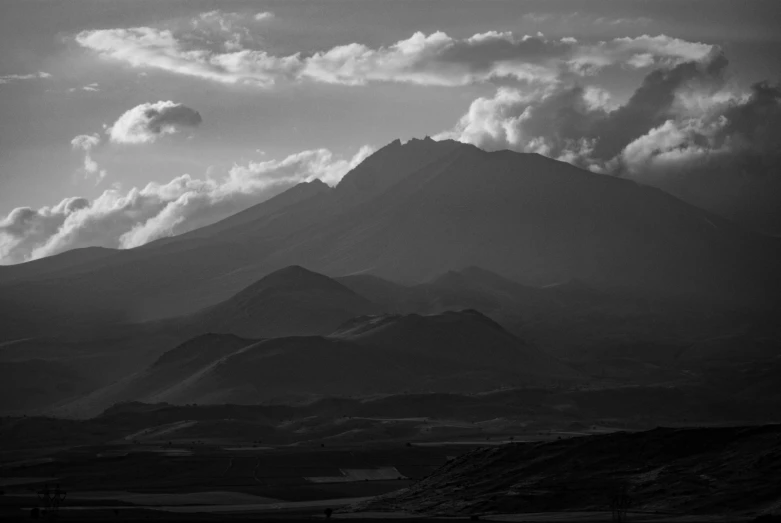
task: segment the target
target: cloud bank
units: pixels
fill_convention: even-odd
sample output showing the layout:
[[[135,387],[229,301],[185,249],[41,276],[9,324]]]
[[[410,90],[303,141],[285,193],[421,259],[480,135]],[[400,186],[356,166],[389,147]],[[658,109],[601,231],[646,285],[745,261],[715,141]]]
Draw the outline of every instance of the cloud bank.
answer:
[[[770,233],[781,234],[781,216],[776,195],[781,194],[781,87],[765,83],[755,84],[748,93],[735,89],[725,79],[727,60],[722,54],[711,54],[706,61],[691,61],[652,70],[624,105],[612,106],[608,93],[577,83],[563,83],[534,90],[501,87],[493,97],[477,98],[453,129],[440,134],[438,138],[451,138],[476,145],[487,150],[509,149],[524,152],[535,152],[598,172],[631,178],[666,190],[694,204]]]
[[[170,101],[160,101],[155,103],[145,103],[137,106],[127,111],[119,117],[115,123],[107,129],[111,142],[119,144],[136,144],[153,143],[160,135],[173,134],[186,127],[196,127],[202,123],[201,115],[193,109],[181,104]]]
[[[563,75],[590,75],[610,66],[638,68],[705,60],[714,50],[713,46],[661,35],[616,39],[598,42],[580,42],[574,38],[547,39],[543,36],[518,36],[510,32],[491,31],[460,39],[438,32],[427,34],[418,31],[410,37],[387,46],[372,48],[359,43],[351,43],[308,54],[297,53],[285,56],[275,56],[266,51],[252,38],[253,32],[239,23],[235,16],[215,11],[203,14],[185,30],[179,27],[166,28],[142,27],[83,31],[76,36],[76,42],[104,57],[135,67],[146,67],[228,84],[249,83],[267,87],[281,81],[308,81],[346,85],[364,85],[371,82],[397,82],[433,86],[460,86],[499,79],[510,79],[528,82],[555,82]],[[273,17],[258,14],[253,20],[268,20]]]
[[[27,207],[16,208],[0,221],[0,264],[18,263],[55,254],[74,248],[92,246],[131,248],[159,238],[178,234],[210,224],[266,199],[299,182],[320,179],[333,185],[373,151],[365,145],[352,158],[339,158],[326,149],[308,150],[277,160],[250,163],[242,166],[236,165],[222,179],[194,178],[187,174],[179,176],[164,184],[151,183],[142,188],[133,188],[125,193],[111,189],[92,201],[82,198],[67,198],[55,205],[34,209]],[[84,134],[77,142],[88,145],[92,137]]]

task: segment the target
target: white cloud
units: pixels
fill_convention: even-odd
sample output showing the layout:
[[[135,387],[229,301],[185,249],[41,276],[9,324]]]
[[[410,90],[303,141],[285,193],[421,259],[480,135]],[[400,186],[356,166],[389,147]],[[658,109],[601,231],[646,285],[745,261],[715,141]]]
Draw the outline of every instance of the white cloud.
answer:
[[[663,35],[616,39],[594,43],[580,42],[571,38],[547,39],[541,34],[534,36],[518,36],[508,32],[490,31],[462,39],[454,38],[443,32],[426,33],[418,32],[391,45],[373,48],[355,42],[306,55],[297,53],[286,56],[275,56],[256,46],[250,29],[236,30],[231,21],[225,22],[225,14],[202,14],[207,20],[216,17],[216,27],[206,39],[193,37],[192,33],[179,30],[144,27],[83,31],[75,37],[79,44],[103,56],[137,67],[147,67],[224,83],[245,83],[268,86],[280,81],[310,81],[348,85],[362,85],[372,82],[398,82],[436,86],[458,86],[504,78],[527,82],[553,83],[563,74],[586,75],[612,65],[625,65],[636,68],[659,64],[674,65],[683,61],[704,60],[715,50],[712,45],[689,42]]]
[[[6,84],[15,81],[20,81],[36,79],[42,79],[51,78],[52,75],[46,72],[40,71],[40,72],[28,74],[18,74],[0,75],[0,84]]]
[[[86,175],[91,176],[96,178],[96,183],[98,183],[106,176],[107,171],[100,168],[96,161],[92,158],[91,150],[100,144],[100,137],[97,133],[92,135],[78,135],[71,140],[71,145],[74,150],[78,149],[84,151],[84,160],[83,167]]]
[[[128,248],[140,245],[155,239],[185,232],[217,221],[268,198],[297,183],[317,179],[333,184],[370,154],[372,149],[365,145],[352,158],[339,158],[326,149],[307,150],[282,159],[236,165],[221,180],[208,177],[200,179],[185,175],[179,176],[164,184],[151,183],[142,188],[133,188],[123,194],[119,189],[107,190],[92,202],[82,198],[68,198],[56,205],[35,210],[27,207],[14,209],[8,216],[0,221],[0,263],[15,263],[59,253],[76,247],[97,246]],[[77,143],[86,145],[92,143],[91,136],[85,135]]]
[[[688,41],[663,35],[653,36],[644,35],[637,37],[624,37],[602,42],[592,45],[580,45],[567,62],[571,70],[583,74],[592,74],[605,67],[614,64],[625,64],[634,68],[642,68],[657,65],[673,66],[684,62],[699,61],[707,60],[718,48],[708,44]]]
[[[107,129],[111,142],[121,144],[135,144],[152,143],[161,135],[177,133],[182,127],[195,127],[201,124],[202,118],[198,112],[184,105],[170,101],[161,101],[154,103],[147,103],[141,104],[127,111],[118,118],[116,122]]]
[[[260,12],[254,15],[254,20],[259,21],[269,20],[275,17],[274,13],[266,11],[267,12]]]

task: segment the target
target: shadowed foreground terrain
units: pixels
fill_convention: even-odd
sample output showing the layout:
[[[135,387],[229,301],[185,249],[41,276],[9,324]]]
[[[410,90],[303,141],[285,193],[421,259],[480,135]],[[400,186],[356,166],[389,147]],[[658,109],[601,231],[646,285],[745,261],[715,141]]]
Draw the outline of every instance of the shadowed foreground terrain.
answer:
[[[712,420],[686,421],[680,417],[707,410],[650,390],[586,391],[531,389],[472,395],[424,394],[355,399],[329,398],[306,404],[182,406],[134,403],[121,404],[88,421],[36,417],[4,418],[0,424],[0,456],[1,518],[19,517],[38,503],[35,492],[45,484],[60,484],[69,494],[60,519],[73,521],[140,520],[145,519],[195,521],[280,519],[294,521],[322,517],[324,508],[340,509],[334,519],[371,520],[393,518],[468,517],[518,521],[604,521],[609,515],[611,496],[625,489],[632,498],[635,521],[747,521],[759,515],[777,513],[781,505],[781,425],[722,426],[723,412],[712,410]],[[650,413],[679,428],[654,428]],[[648,412],[638,415],[638,405],[645,405]]]
[[[459,517],[524,521],[603,521],[610,518],[610,496],[625,489],[634,501],[632,519],[679,521],[746,520],[781,510],[781,428],[781,397],[778,313],[780,241],[741,228],[650,187],[584,170],[534,154],[487,152],[454,141],[395,141],[371,155],[332,188],[321,182],[306,182],[213,225],[128,250],[83,250],[0,270],[0,414],[0,462],[1,518],[27,518],[43,485],[57,483],[70,493],[61,519],[122,520],[310,519],[328,508],[345,508],[334,518]]]
[[[353,507],[353,510],[379,510],[402,511],[432,515],[497,514],[524,512],[609,510],[612,497],[625,488],[633,501],[632,510],[673,514],[737,514],[748,511],[777,511],[781,504],[781,426],[675,429],[663,428],[637,433],[622,432],[606,435],[572,438],[553,442],[515,443],[496,448],[485,448],[468,453],[442,467],[426,479],[408,488]]]

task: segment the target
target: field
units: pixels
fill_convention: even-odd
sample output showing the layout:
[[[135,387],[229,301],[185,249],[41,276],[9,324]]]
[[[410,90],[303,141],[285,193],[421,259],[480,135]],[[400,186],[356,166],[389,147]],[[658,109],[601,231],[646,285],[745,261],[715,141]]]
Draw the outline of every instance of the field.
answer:
[[[4,520],[28,520],[45,485],[59,485],[68,495],[58,514],[62,521],[138,521],[323,520],[327,508],[333,510],[332,519],[365,520],[471,517],[501,521],[609,521],[597,482],[616,474],[643,479],[645,472],[615,468],[622,460],[613,443],[632,434],[650,434],[654,454],[672,446],[661,443],[646,418],[605,417],[586,423],[576,409],[556,409],[562,398],[553,395],[550,409],[542,404],[516,401],[538,391],[510,391],[471,398],[455,396],[414,396],[362,401],[327,401],[297,406],[175,406],[164,404],[122,404],[93,419],[78,420],[32,417],[3,418],[0,425],[0,517]],[[475,492],[485,503],[476,505],[461,501],[458,510],[449,510],[449,503],[474,486],[473,474],[457,472],[488,452],[510,452],[507,467],[557,455],[561,446],[573,449],[532,497],[549,499],[543,505],[504,503],[508,490],[490,469],[481,473],[492,490]],[[727,477],[732,494],[739,492],[744,469],[777,473],[778,440],[760,440],[767,455],[758,462],[749,431],[731,434],[737,450],[728,456],[737,475]],[[666,510],[665,500],[650,492],[648,502],[656,506],[636,507],[633,521],[719,521],[714,511]],[[668,491],[709,488],[695,473],[700,445],[688,445],[691,460],[682,464],[686,481],[672,481]],[[569,497],[550,496],[551,488],[571,492],[574,477],[578,486],[594,486],[593,503]],[[383,498],[402,489],[418,494],[408,503],[383,505]],[[721,433],[717,422],[696,422],[702,432],[699,441]],[[435,495],[444,503],[440,508],[420,501]],[[751,488],[759,488],[761,478],[752,472]],[[511,468],[506,473],[519,478],[528,472]],[[537,410],[533,420],[523,415],[530,405]],[[439,477],[433,491],[420,487]],[[431,410],[451,413],[449,417],[432,417]],[[716,463],[724,457],[708,455],[707,462]],[[585,442],[598,442],[596,455]],[[686,424],[669,420],[668,428]],[[454,465],[453,482],[446,476]],[[738,519],[751,519],[745,510]],[[706,471],[709,477],[723,472]]]
[[[30,451],[13,452],[3,452],[4,462],[0,468],[0,484],[4,490],[0,517],[27,519],[31,508],[39,505],[38,494],[45,484],[58,484],[69,493],[59,515],[60,520],[98,519],[107,513],[124,521],[130,518],[186,517],[196,520],[204,515],[234,519],[250,512],[269,514],[313,513],[322,514],[325,508],[336,508],[349,503],[402,488],[427,475],[453,457],[472,449],[475,445],[426,445],[384,444],[341,446],[297,445],[269,447],[222,445],[211,442],[149,442],[94,445],[36,451],[37,457],[30,458]]]
[[[419,436],[413,441],[389,440],[375,442],[329,437],[289,444],[259,444],[255,441],[232,438],[197,437],[175,439],[176,435],[198,436],[190,422],[178,422],[132,431],[123,437],[97,444],[67,445],[69,438],[63,435],[62,446],[50,445],[59,441],[59,437],[49,440],[51,444],[0,452],[0,487],[5,491],[0,500],[0,516],[5,520],[28,519],[32,508],[40,505],[38,493],[46,485],[60,485],[68,494],[58,516],[62,520],[182,520],[193,521],[221,519],[274,518],[322,517],[326,508],[334,509],[409,486],[460,455],[481,447],[493,447],[515,441],[544,441],[585,434],[610,432],[615,429],[594,426],[580,432],[524,431],[521,427],[499,422],[474,424],[422,418],[398,419],[360,419],[355,422],[403,424],[416,427]],[[50,432],[67,431],[72,422],[61,421],[42,429]],[[351,514],[334,514],[334,518],[357,518]]]

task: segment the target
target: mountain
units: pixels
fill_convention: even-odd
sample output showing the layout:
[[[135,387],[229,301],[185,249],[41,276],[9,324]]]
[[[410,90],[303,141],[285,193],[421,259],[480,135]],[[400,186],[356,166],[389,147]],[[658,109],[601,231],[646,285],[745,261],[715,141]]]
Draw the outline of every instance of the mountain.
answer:
[[[297,266],[291,266],[274,272],[248,287],[227,300],[190,316],[184,320],[184,325],[201,331],[230,333],[247,338],[315,335],[329,333],[345,321],[356,316],[380,312],[380,308],[333,279]]]
[[[57,410],[57,414],[75,416],[93,415],[119,401],[138,400],[181,404],[254,403],[276,400],[285,401],[327,396],[360,396],[411,391],[472,392],[495,389],[503,386],[536,384],[580,380],[580,375],[568,366],[528,345],[485,316],[475,311],[450,312],[436,315],[394,315],[364,316],[348,321],[329,336],[292,336],[253,341],[230,335],[211,335],[198,337],[163,355],[150,367]]]
[[[133,249],[85,260],[69,267],[23,268],[24,277],[0,280],[0,312],[15,319],[0,326],[0,340],[27,337],[41,331],[89,334],[99,326],[183,315],[222,302],[274,270],[297,264],[331,276],[372,274],[393,281],[420,283],[454,270],[477,266],[530,287],[560,284],[582,286],[598,293],[620,293],[733,308],[772,308],[778,305],[780,242],[748,231],[657,190],[629,180],[597,174],[537,155],[506,151],[486,152],[465,144],[427,139],[392,143],[374,153],[330,189],[317,182],[300,185],[212,226]]]
[[[314,269],[330,274],[370,272],[393,280],[422,281],[449,270],[476,265],[528,284],[542,285],[577,279],[594,288],[626,290],[655,295],[699,297],[733,303],[753,304],[769,299],[767,285],[777,286],[777,277],[769,261],[778,259],[778,242],[742,230],[655,189],[624,180],[588,172],[535,154],[522,154],[505,151],[490,153],[462,144],[414,174],[406,177],[367,203],[351,207],[339,215],[291,236],[288,246],[271,254],[266,261],[273,265],[282,261],[307,260]]]

